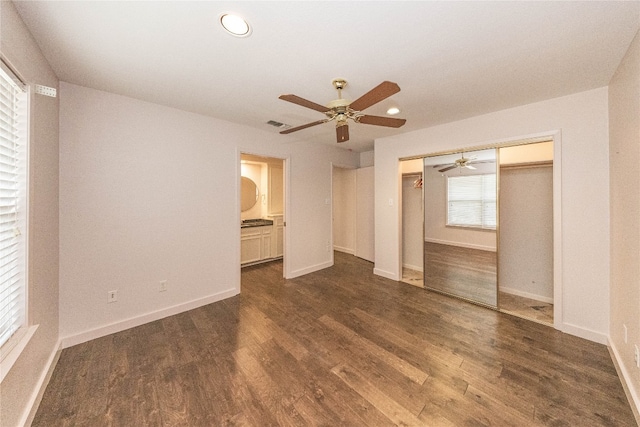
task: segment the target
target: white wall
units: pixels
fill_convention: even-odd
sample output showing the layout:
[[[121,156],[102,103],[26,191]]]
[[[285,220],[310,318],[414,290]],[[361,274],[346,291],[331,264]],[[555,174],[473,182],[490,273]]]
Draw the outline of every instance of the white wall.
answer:
[[[268,202],[267,215],[280,215],[284,213],[284,172],[282,160],[276,161],[278,160],[271,159],[268,165],[268,185],[266,191],[268,191],[267,195]]]
[[[350,254],[355,254],[356,212],[356,170],[338,167],[334,167],[333,170],[333,229],[333,249]]]
[[[550,165],[542,167],[512,168],[501,168],[500,172],[499,255],[498,259],[499,287],[500,291],[550,303],[553,303],[553,169]]]
[[[0,385],[0,426],[21,426],[29,417],[29,413],[35,401],[58,349],[58,118],[59,108],[58,99],[32,94],[30,100],[29,236],[28,309],[29,323],[39,327],[18,359]],[[0,51],[30,85],[39,84],[58,88],[58,80],[48,64],[17,13],[12,2],[0,1]]]
[[[60,99],[60,332],[66,346],[146,321],[236,294],[240,289],[240,210],[239,206],[240,152],[285,159],[289,176],[286,243],[286,268],[289,278],[330,266],[333,258],[325,243],[331,232],[330,207],[332,162],[357,167],[358,154],[325,145],[314,145],[277,134],[70,84],[61,82]],[[107,304],[107,291],[116,289],[120,292],[117,303]],[[168,280],[168,291],[158,293],[159,280]]]
[[[423,224],[424,220],[422,208],[422,188],[414,188],[414,181],[420,177],[414,175],[403,176],[402,183],[402,210],[403,248],[402,255],[403,267],[418,271],[423,271],[423,254],[424,250],[423,239]]]
[[[369,151],[360,153],[360,162],[359,167],[363,168],[365,167],[374,166],[374,161],[375,155],[373,150]]]
[[[562,217],[561,221],[562,257],[561,285],[562,313],[559,328],[567,332],[604,343],[609,331],[609,198],[607,87],[514,108],[382,139],[375,141],[376,187],[376,250],[375,273],[395,280],[399,279],[400,246],[399,209],[397,205],[400,189],[398,162],[400,158],[445,151],[456,148],[471,147],[559,131],[562,139],[555,151],[561,152]]]
[[[635,402],[637,416],[640,405],[640,370],[634,364],[634,345],[640,346],[640,141],[640,35],[636,35],[626,55],[610,83],[609,90],[610,148],[610,161],[611,197],[610,201],[611,217],[611,313],[610,344]],[[626,343],[624,337],[624,328],[626,324],[628,336]]]

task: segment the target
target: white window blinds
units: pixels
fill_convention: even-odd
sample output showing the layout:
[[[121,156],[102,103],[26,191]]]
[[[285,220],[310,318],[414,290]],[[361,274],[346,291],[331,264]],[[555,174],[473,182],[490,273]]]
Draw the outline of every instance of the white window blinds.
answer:
[[[496,174],[486,174],[482,175],[474,175],[456,176],[448,177],[447,195],[448,199],[447,225],[492,229],[496,229]]]
[[[25,262],[24,237],[22,232],[24,228],[26,199],[25,195],[26,183],[26,158],[25,145],[26,139],[27,99],[25,91],[10,72],[0,66],[0,347],[5,344],[17,330],[24,326],[26,313]]]

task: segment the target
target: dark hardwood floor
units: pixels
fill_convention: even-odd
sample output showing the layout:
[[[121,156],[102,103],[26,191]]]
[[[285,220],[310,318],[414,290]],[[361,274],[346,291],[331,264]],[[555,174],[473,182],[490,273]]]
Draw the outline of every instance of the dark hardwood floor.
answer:
[[[334,267],[291,280],[282,280],[282,263],[274,262],[242,269],[242,295],[63,350],[32,425],[36,426],[502,426],[636,426],[635,421],[606,347],[555,331],[554,329],[371,274],[373,264],[337,251]]]
[[[497,263],[496,252],[461,247],[424,241],[424,287],[463,298],[493,307],[497,307]]]

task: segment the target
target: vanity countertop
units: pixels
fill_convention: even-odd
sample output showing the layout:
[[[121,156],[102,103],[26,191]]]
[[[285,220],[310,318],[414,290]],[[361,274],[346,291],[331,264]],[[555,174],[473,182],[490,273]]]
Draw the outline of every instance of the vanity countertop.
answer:
[[[268,219],[265,219],[260,218],[256,219],[247,219],[243,220],[242,219],[241,228],[254,227],[265,226],[269,226],[273,225],[273,221]]]

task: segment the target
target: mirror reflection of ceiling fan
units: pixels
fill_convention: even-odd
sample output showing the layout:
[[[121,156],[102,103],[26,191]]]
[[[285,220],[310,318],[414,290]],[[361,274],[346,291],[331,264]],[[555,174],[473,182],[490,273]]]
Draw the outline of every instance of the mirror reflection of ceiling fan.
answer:
[[[336,120],[336,134],[338,143],[348,141],[349,137],[348,120],[358,123],[380,126],[399,128],[405,124],[405,119],[368,115],[361,112],[363,110],[399,92],[401,88],[395,83],[386,80],[359,98],[352,102],[341,97],[341,92],[348,83],[343,79],[335,79],[331,82],[338,92],[338,99],[331,101],[325,106],[307,100],[292,94],[282,95],[278,98],[292,103],[324,113],[327,118],[288,129],[280,132],[282,134],[287,134],[331,121]]]
[[[438,172],[446,172],[450,170],[458,168],[461,169],[465,168],[473,170],[477,169],[472,164],[487,163],[495,162],[492,160],[475,160],[478,156],[472,156],[468,158],[464,157],[464,152],[462,152],[460,158],[455,160],[453,163],[434,165],[433,168],[443,168],[438,170]]]

